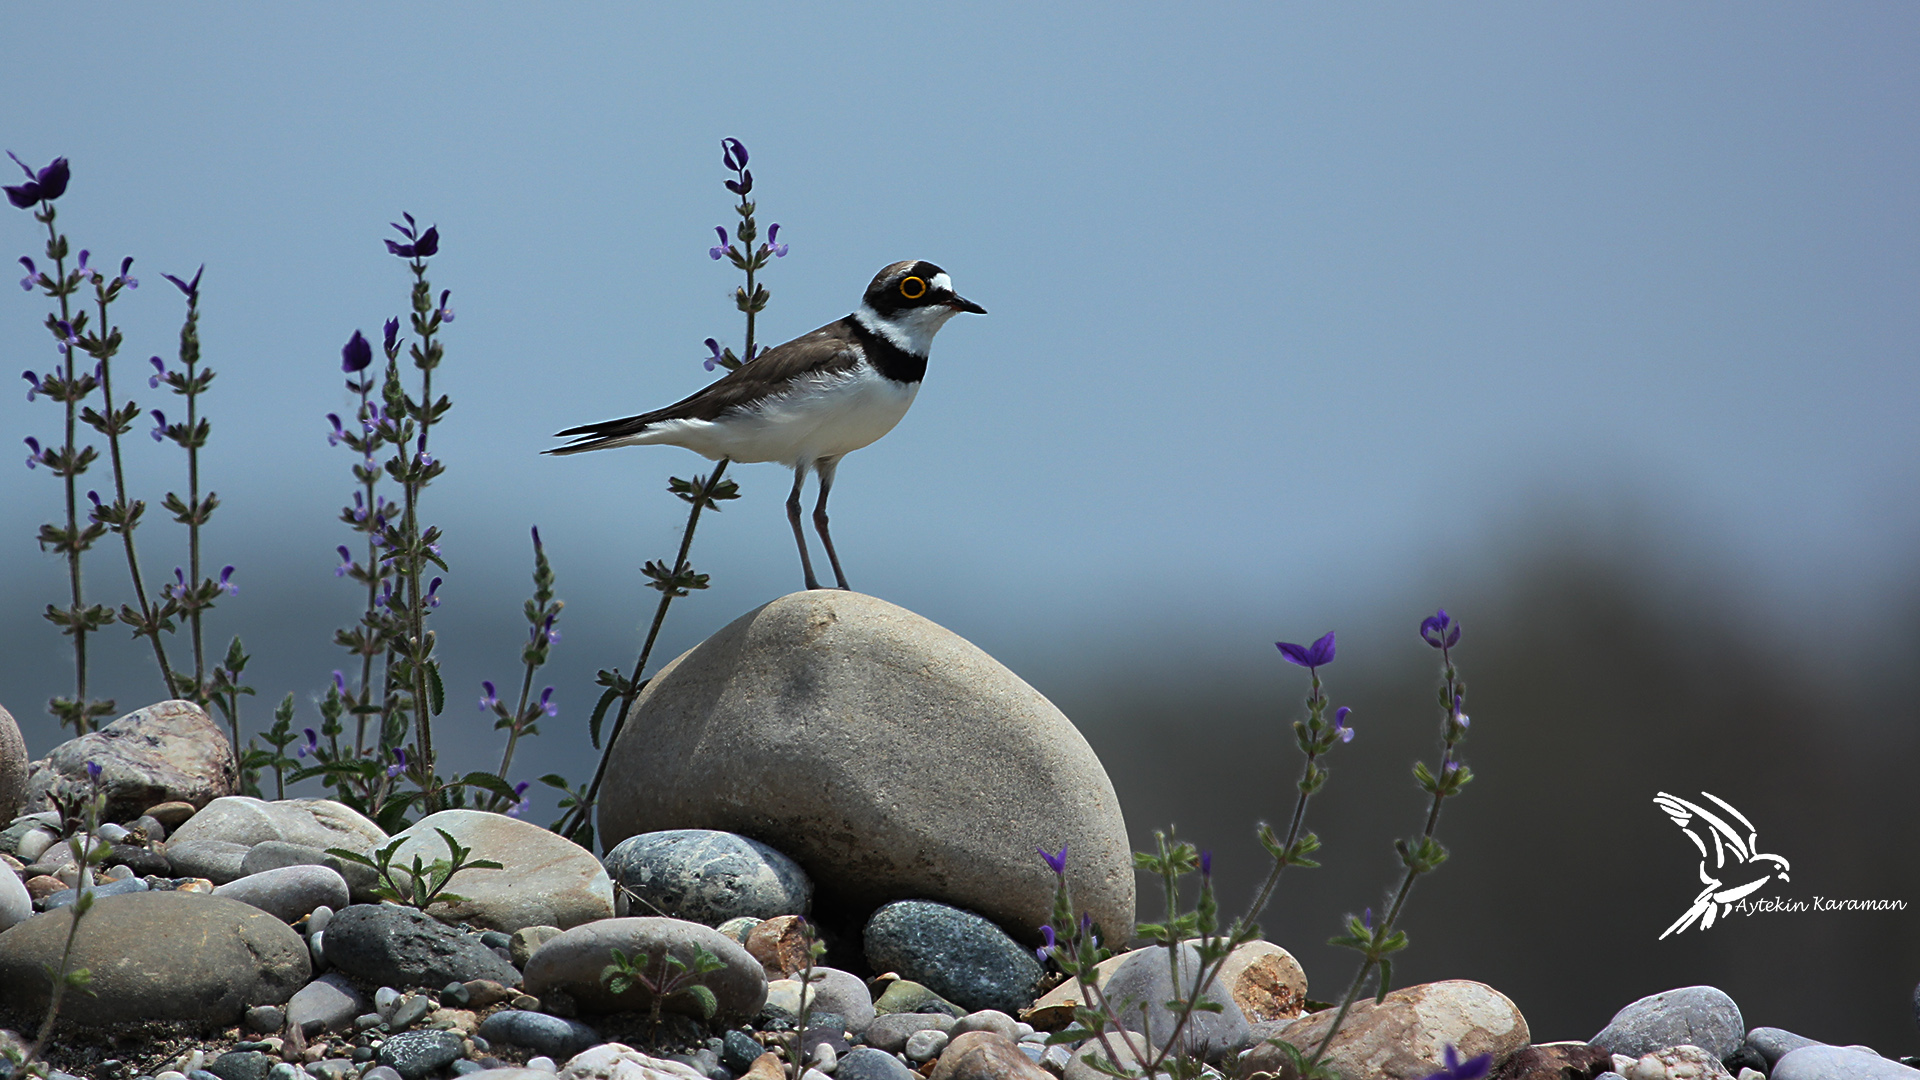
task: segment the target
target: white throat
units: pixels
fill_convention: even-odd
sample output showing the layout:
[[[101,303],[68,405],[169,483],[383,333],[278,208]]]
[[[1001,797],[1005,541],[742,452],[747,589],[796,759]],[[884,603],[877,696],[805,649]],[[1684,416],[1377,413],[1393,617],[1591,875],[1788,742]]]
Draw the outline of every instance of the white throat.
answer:
[[[854,313],[854,318],[866,329],[886,339],[907,353],[923,358],[928,355],[931,341],[938,330],[958,311],[943,304],[905,309],[884,317],[863,302]]]

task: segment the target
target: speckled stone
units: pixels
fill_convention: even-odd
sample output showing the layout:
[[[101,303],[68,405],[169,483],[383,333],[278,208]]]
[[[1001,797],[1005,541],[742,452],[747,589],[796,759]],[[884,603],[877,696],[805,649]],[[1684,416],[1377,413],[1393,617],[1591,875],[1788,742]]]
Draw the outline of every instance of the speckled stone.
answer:
[[[978,915],[939,903],[915,900],[892,903],[878,909],[867,924],[864,937],[866,961],[874,971],[895,971],[908,980],[916,981],[968,1011],[995,1008],[1012,1014],[1031,1003],[1044,971],[1033,954],[992,923]]]

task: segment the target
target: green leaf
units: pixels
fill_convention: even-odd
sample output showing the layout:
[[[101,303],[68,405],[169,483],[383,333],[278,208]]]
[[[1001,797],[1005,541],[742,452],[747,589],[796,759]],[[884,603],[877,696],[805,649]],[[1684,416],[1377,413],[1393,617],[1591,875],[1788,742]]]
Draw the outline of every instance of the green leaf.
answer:
[[[437,661],[427,661],[426,666],[430,704],[432,714],[438,716],[444,711],[445,693]]]
[[[712,990],[703,985],[695,984],[686,988],[684,993],[692,999],[699,1010],[703,1020],[711,1020],[717,1012],[717,998]]]
[[[467,774],[455,783],[460,786],[475,787],[510,801],[517,801],[518,797],[513,787],[497,774],[480,771],[475,771]]]
[[[622,695],[618,687],[610,687],[601,696],[590,716],[590,742],[594,749],[600,749],[600,736],[602,721],[609,706],[615,701],[620,699]]]
[[[1382,1003],[1389,990],[1392,974],[1392,961],[1383,958],[1378,962],[1381,968],[1375,1001],[1376,1005]]]

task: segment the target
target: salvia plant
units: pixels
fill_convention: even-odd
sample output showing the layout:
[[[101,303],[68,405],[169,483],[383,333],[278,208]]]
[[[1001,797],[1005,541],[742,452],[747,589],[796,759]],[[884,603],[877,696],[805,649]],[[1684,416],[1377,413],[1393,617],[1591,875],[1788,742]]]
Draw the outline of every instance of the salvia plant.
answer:
[[[681,996],[692,1002],[702,1018],[710,1020],[717,1012],[718,1000],[714,992],[700,981],[707,975],[726,968],[725,962],[702,946],[696,945],[694,959],[690,964],[663,947],[656,961],[649,953],[630,958],[622,949],[610,949],[611,961],[601,972],[601,982],[612,994],[623,994],[637,986],[645,989],[649,996],[650,1022],[657,1026],[661,1022],[663,1005],[670,999]]]
[[[1146,1003],[1110,1000],[1096,981],[1096,965],[1110,953],[1101,945],[1102,929],[1074,910],[1066,873],[1068,850],[1038,852],[1056,876],[1056,903],[1037,955],[1075,981],[1081,1002],[1068,1029],[1049,1037],[1052,1043],[1098,1042],[1100,1053],[1087,1055],[1088,1065],[1117,1078],[1164,1075],[1175,1080],[1194,1080],[1203,1070],[1188,1035],[1196,1013],[1221,1011],[1207,993],[1233,950],[1260,937],[1257,920],[1271,901],[1282,872],[1290,866],[1312,868],[1321,842],[1304,827],[1309,802],[1327,781],[1326,756],[1355,737],[1347,706],[1332,710],[1320,674],[1336,657],[1336,636],[1331,632],[1310,644],[1277,643],[1284,658],[1310,674],[1305,718],[1294,723],[1296,743],[1304,759],[1291,818],[1283,833],[1262,823],[1257,834],[1273,863],[1243,915],[1223,925],[1212,883],[1210,853],[1158,832],[1154,851],[1135,853],[1135,868],[1160,878],[1166,914],[1161,922],[1138,924],[1137,934],[1166,954],[1175,987],[1170,1030],[1155,1031],[1127,1015]],[[1453,663],[1452,650],[1460,640],[1460,627],[1443,609],[1421,621],[1420,636],[1440,654],[1442,673],[1439,700],[1443,719],[1437,765],[1416,762],[1412,774],[1431,799],[1422,830],[1412,838],[1395,841],[1405,871],[1377,921],[1371,908],[1347,921],[1346,932],[1330,941],[1360,953],[1360,962],[1323,1038],[1311,1048],[1277,1043],[1301,1078],[1331,1076],[1323,1058],[1359,994],[1371,985],[1377,1002],[1388,992],[1392,979],[1392,955],[1407,946],[1407,936],[1398,926],[1414,881],[1443,864],[1448,854],[1434,837],[1442,805],[1472,781],[1473,773],[1455,755],[1470,726],[1464,707],[1466,689]],[[1462,1062],[1449,1046],[1447,1067],[1429,1080],[1469,1080],[1484,1075],[1490,1062],[1484,1055]],[[1184,880],[1197,871],[1201,879],[1191,908],[1183,902]],[[1188,967],[1183,955],[1197,961],[1197,971]]]
[[[96,761],[86,763],[87,779],[83,788],[77,789],[63,785],[49,792],[49,801],[61,817],[61,830],[74,858],[78,872],[69,928],[59,963],[43,967],[50,986],[48,1007],[33,1044],[10,1065],[9,1076],[48,1076],[50,1071],[41,1057],[53,1032],[65,996],[71,989],[90,993],[91,972],[86,968],[73,968],[73,949],[81,923],[95,903],[93,870],[111,853],[111,845],[96,837],[108,799],[100,784],[102,768]]]
[[[503,864],[489,859],[470,860],[472,849],[465,847],[445,829],[435,828],[448,850],[448,858],[437,858],[427,864],[419,854],[414,855],[410,864],[393,865],[398,851],[406,841],[405,837],[395,838],[369,856],[346,848],[328,848],[327,854],[376,870],[376,881],[372,891],[383,899],[412,906],[423,911],[433,904],[462,902],[467,898],[445,891],[453,878],[462,871],[474,869],[504,869]]]
[[[650,586],[660,593],[650,626],[629,676],[617,668],[600,670],[597,683],[604,689],[589,719],[589,739],[601,755],[593,777],[584,789],[574,791],[553,775],[541,780],[564,791],[562,815],[551,828],[585,846],[592,847],[592,813],[611,751],[646,680],[642,677],[673,599],[710,586],[710,575],[696,572],[688,558],[702,512],[739,497],[738,485],[722,478],[729,462],[723,457],[711,473],[688,480],[670,476],[667,490],[690,506],[678,553],[671,564],[650,559],[642,569]],[[745,318],[743,348],[737,353],[710,337],[704,342],[709,354],[702,364],[709,372],[721,366],[731,371],[757,356],[755,317],[767,307],[771,294],[757,278],[773,259],[785,257],[790,247],[777,241],[779,223],[770,225],[765,240],[754,246],[760,237],[755,201],[749,198],[754,187],[747,148],[736,138],[722,139],[723,163],[732,175],[722,183],[739,200],[732,208],[738,219],[730,238],[726,226],[715,226],[718,243],[707,250],[711,261],[727,261],[744,275],[744,283],[735,289],[736,308]],[[614,709],[614,724],[603,745],[600,731],[609,708]]]

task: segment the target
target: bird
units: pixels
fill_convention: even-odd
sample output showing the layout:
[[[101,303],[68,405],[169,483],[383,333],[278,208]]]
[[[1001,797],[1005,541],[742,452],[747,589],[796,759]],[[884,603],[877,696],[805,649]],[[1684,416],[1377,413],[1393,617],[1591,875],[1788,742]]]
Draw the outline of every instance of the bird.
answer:
[[[575,441],[544,452],[560,456],[622,446],[666,444],[684,447],[715,461],[784,463],[794,470],[794,483],[786,505],[808,591],[819,588],[801,522],[801,492],[808,472],[818,476],[818,498],[812,518],[840,589],[850,589],[831,539],[826,506],[840,458],[877,440],[896,427],[914,400],[925,374],[931,340],[947,320],[960,313],[986,314],[985,308],[955,293],[949,273],[929,261],[911,260],[889,264],[876,274],[853,313],[765,351],[691,396],[653,412],[565,429],[555,436]]]
[[[1788,860],[1780,856],[1757,851],[1757,830],[1743,814],[1712,793],[1703,791],[1702,795],[1724,809],[1728,817],[1661,791],[1652,800],[1684,831],[1702,855],[1698,873],[1704,886],[1686,912],[1660,936],[1660,940],[1697,922],[1702,930],[1712,926],[1717,916],[1729,913],[1734,903],[1755,893],[1776,876],[1782,881],[1790,881]],[[1709,845],[1695,826],[1696,822],[1707,825],[1706,834],[1712,841],[1713,874],[1708,873]],[[1750,868],[1739,875],[1746,880],[1730,887],[1717,875],[1731,876],[1742,867]],[[1754,877],[1763,862],[1775,864],[1777,868]],[[1735,819],[1747,830],[1744,839],[1727,818]]]

